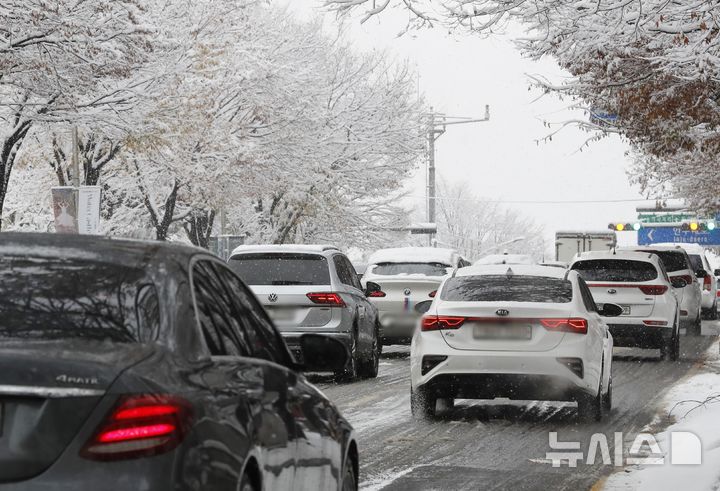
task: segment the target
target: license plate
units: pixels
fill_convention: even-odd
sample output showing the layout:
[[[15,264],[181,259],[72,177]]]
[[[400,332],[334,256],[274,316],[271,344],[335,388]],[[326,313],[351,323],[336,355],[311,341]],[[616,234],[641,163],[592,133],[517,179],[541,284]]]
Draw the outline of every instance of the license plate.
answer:
[[[473,335],[475,339],[496,339],[519,340],[527,340],[531,339],[532,333],[532,326],[528,325],[485,325],[482,324],[474,326],[473,330]]]
[[[295,309],[273,308],[267,310],[269,317],[274,321],[290,321],[294,319],[295,315]]]
[[[629,306],[621,306],[622,308],[622,315],[630,315],[631,313],[631,307]]]

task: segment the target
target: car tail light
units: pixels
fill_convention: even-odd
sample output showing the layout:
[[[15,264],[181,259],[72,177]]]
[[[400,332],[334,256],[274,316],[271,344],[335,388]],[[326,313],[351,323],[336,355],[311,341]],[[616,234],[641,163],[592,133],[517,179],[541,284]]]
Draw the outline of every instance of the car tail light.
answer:
[[[379,298],[386,297],[386,293],[382,291],[372,291],[368,296],[368,297],[373,298]]]
[[[682,279],[689,285],[693,284],[695,280],[689,275],[679,275],[672,278],[675,278]]]
[[[661,295],[665,293],[668,289],[668,287],[664,285],[641,285],[639,287],[642,292],[647,295]]]
[[[558,331],[585,334],[587,333],[588,324],[586,319],[580,318],[547,318],[545,319],[540,319],[540,322],[543,327],[550,331]]]
[[[712,287],[712,284],[710,275],[709,274],[703,278],[703,290],[707,291],[711,291]]]
[[[308,293],[307,296],[313,303],[327,306],[332,307],[344,307],[345,303],[341,297],[338,293]]]
[[[462,317],[445,316],[424,316],[421,320],[421,331],[427,331],[456,329],[460,328],[467,318]]]
[[[134,395],[123,397],[100,425],[93,436],[85,445],[81,451],[81,456],[87,459],[102,461],[128,459],[155,455],[171,451],[181,443],[192,424],[193,415],[190,403],[178,397],[161,395]]]
[[[427,295],[431,298],[434,298],[436,296],[437,292],[437,290],[431,292]]]
[[[668,322],[667,321],[653,320],[643,320],[643,324],[647,326],[667,326]]]
[[[720,298],[720,289],[718,289],[716,293],[716,297]]]

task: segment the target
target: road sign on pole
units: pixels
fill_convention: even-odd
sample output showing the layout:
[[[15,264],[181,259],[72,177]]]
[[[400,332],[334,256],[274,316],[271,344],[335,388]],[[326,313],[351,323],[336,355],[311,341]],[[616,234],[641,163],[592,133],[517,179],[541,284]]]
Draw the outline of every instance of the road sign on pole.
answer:
[[[683,230],[679,227],[660,227],[644,226],[638,232],[638,245],[648,245],[658,243],[693,243],[710,246],[720,246],[720,229],[700,231],[695,231]]]

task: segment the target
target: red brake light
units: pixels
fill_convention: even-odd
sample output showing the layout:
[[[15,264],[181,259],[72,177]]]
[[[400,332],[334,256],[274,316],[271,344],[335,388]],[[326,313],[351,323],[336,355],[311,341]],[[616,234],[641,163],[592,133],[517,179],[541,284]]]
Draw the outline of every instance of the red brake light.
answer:
[[[695,280],[689,275],[680,275],[672,277],[682,279],[688,284],[686,285],[692,285]]]
[[[444,330],[451,329],[456,329],[460,328],[467,318],[462,317],[445,316],[424,316],[421,320],[421,330],[424,331]]]
[[[338,293],[308,293],[307,296],[313,303],[318,304],[325,305],[331,307],[344,307],[345,303],[341,297]]]
[[[382,291],[372,291],[368,296],[368,297],[373,298],[381,298],[386,296],[386,293]]]
[[[192,423],[192,406],[186,401],[177,397],[160,395],[123,396],[117,405],[101,424],[95,434],[85,445],[81,451],[81,457],[93,460],[118,460],[156,455],[170,451],[177,447],[183,440]]]
[[[649,320],[643,320],[643,324],[647,326],[667,326],[668,322],[667,321]]]
[[[709,274],[703,278],[703,290],[710,291],[711,291],[712,287],[712,284],[710,275]]]
[[[437,292],[437,290],[431,292],[427,295],[431,298],[434,298],[436,296]]]
[[[641,285],[639,287],[642,292],[647,295],[661,295],[665,293],[668,289],[668,287],[664,285]]]
[[[578,318],[547,318],[545,319],[540,319],[540,323],[548,330],[553,331],[567,332],[583,334],[587,333],[588,324],[586,319]]]

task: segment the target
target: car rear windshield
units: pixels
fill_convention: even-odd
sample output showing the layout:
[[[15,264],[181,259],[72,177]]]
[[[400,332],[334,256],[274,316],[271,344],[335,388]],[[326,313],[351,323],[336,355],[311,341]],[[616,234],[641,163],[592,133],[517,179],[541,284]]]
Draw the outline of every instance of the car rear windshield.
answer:
[[[0,260],[0,338],[52,340],[78,338],[134,343],[150,342],[157,339],[160,322],[160,305],[155,286],[143,270],[122,265],[82,259],[2,256]]]
[[[662,251],[648,250],[643,252],[653,253],[659,256],[661,261],[665,267],[666,271],[670,273],[688,269],[689,266],[685,258],[685,253],[678,251]]]
[[[550,303],[569,303],[572,299],[572,285],[570,281],[557,278],[519,275],[510,276],[502,275],[488,275],[486,276],[477,276],[457,277],[447,280],[441,294],[441,299],[448,301],[471,301],[486,302],[500,301]]]
[[[443,276],[447,274],[449,266],[441,263],[418,263],[409,262],[405,263],[380,263],[373,266],[372,273],[376,275],[386,276],[405,275]]]
[[[575,262],[570,269],[576,270],[586,281],[638,282],[649,281],[658,278],[658,273],[655,267],[652,263],[641,261],[614,259],[604,259],[600,260],[586,260]]]
[[[701,269],[705,269],[701,256],[696,254],[690,254],[689,257],[692,267],[694,271],[697,271]]]
[[[228,264],[240,277],[247,285],[326,285],[331,284],[328,265],[326,258],[320,255],[312,254],[264,253],[260,254],[245,254],[232,257]]]

